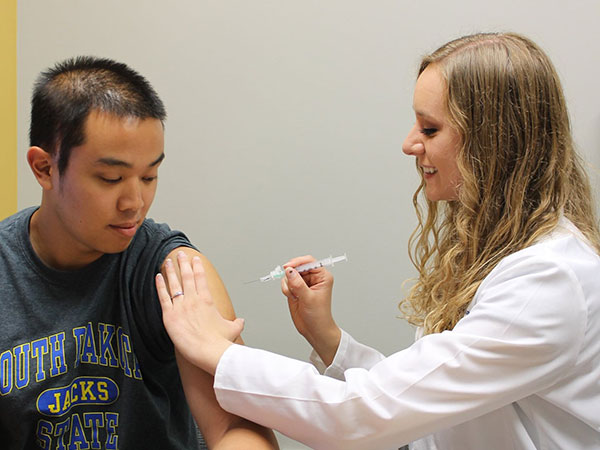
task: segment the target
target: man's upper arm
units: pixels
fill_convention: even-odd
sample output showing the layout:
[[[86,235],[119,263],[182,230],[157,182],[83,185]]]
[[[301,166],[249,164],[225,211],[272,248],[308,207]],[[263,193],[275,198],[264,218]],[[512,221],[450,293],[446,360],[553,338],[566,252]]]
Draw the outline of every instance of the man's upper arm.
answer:
[[[223,410],[218,403],[213,388],[213,377],[190,363],[176,351],[177,363],[187,400],[193,415],[209,447],[213,448],[223,442],[222,448],[237,448],[243,444],[246,448],[267,449],[278,448],[272,432],[229,413]],[[171,251],[167,257],[176,262],[178,251],[183,251],[190,259],[196,256],[200,256],[204,266],[210,292],[220,313],[226,318],[231,320],[235,318],[235,313],[226,289],[215,268],[206,257],[194,249],[187,247],[180,247]],[[242,344],[242,339],[238,338],[236,342]],[[164,261],[161,270],[164,276]],[[173,265],[178,272],[178,264]]]
[[[182,250],[190,259],[198,255],[202,260],[206,275],[208,285],[210,292],[221,315],[230,320],[236,319],[235,312],[226,289],[218,273],[208,258],[204,255],[193,248],[185,247],[180,247],[171,251],[165,259],[170,258],[173,262],[177,261],[177,253]],[[164,260],[160,270],[164,274]],[[175,269],[179,275],[178,265],[175,263]],[[236,342],[242,344],[241,337]]]

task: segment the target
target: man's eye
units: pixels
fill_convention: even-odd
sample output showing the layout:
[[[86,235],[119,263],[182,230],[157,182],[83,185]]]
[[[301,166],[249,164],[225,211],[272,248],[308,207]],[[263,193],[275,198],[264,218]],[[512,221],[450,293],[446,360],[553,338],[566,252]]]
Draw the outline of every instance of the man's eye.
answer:
[[[438,130],[435,128],[423,128],[419,131],[426,136],[431,136],[435,134]]]
[[[111,184],[115,184],[121,181],[121,177],[116,178],[112,178],[100,177],[101,180],[106,183]]]
[[[157,176],[153,176],[149,177],[143,177],[142,180],[147,183],[150,183],[156,180],[157,178]]]

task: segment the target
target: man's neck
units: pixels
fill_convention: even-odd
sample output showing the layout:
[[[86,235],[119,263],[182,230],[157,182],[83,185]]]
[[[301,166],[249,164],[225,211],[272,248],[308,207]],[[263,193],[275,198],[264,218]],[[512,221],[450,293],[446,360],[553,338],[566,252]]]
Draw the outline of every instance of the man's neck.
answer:
[[[87,254],[75,248],[73,244],[69,245],[68,239],[62,239],[60,225],[55,224],[45,213],[45,209],[42,205],[39,209],[34,212],[29,223],[29,238],[33,249],[36,254],[45,265],[53,269],[65,271],[76,270],[86,266],[99,258],[103,254],[90,252]]]

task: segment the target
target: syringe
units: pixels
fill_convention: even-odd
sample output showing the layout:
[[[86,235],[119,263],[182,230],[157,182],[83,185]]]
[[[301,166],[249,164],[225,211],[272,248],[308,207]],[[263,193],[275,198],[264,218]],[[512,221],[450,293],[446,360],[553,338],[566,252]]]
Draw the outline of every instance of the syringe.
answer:
[[[346,254],[336,257],[328,256],[330,257],[326,258],[301,265],[295,268],[299,273],[306,272],[310,270],[322,267],[333,266],[335,263],[348,260]],[[257,281],[266,282],[270,281],[274,279],[278,279],[284,277],[285,271],[281,265],[279,265],[269,273],[269,274],[259,278],[258,280],[254,280],[248,283]]]

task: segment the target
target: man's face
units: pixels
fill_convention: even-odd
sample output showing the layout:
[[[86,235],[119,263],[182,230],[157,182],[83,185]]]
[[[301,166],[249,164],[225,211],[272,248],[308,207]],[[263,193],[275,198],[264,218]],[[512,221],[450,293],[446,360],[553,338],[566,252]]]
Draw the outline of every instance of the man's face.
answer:
[[[88,264],[105,253],[117,253],[126,249],[145,217],[153,201],[157,185],[158,168],[164,156],[164,135],[161,122],[157,119],[120,118],[106,113],[92,112],[85,122],[85,140],[83,144],[72,149],[68,165],[60,178],[54,160],[52,175],[52,190],[46,195],[51,207],[52,220],[47,224],[53,227],[53,236],[61,240],[61,260],[70,260],[73,266]]]

